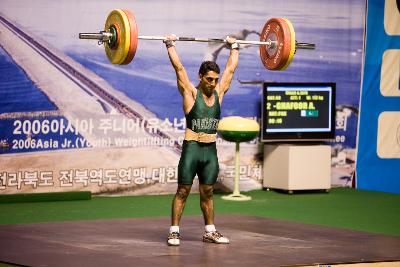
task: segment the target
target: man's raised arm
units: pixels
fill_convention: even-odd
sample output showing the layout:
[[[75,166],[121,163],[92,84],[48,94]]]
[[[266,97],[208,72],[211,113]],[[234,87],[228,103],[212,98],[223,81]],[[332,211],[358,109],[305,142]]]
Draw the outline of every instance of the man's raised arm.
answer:
[[[226,39],[231,48],[229,57],[224,71],[222,75],[220,84],[219,89],[219,93],[221,98],[227,92],[229,88],[235,71],[238,64],[239,54],[239,46],[236,42],[235,44],[236,39],[234,38],[230,38],[229,35]]]
[[[175,48],[175,41],[177,38],[175,35],[171,34],[166,36],[167,39],[164,42],[166,45],[170,61],[176,73],[177,81],[178,88],[182,96],[185,93],[190,92],[191,88],[191,84],[189,78],[185,69],[182,64]]]

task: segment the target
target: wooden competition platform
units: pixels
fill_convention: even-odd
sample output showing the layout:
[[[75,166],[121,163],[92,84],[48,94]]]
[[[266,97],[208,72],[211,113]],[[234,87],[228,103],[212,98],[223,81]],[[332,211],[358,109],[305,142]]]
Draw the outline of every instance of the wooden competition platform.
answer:
[[[184,216],[181,225],[181,247],[167,247],[166,236],[169,226],[169,218],[156,218],[80,221],[10,225],[0,225],[0,262],[31,266],[176,266],[281,266],[349,263],[391,261],[400,260],[400,237],[339,229],[257,217],[229,215],[218,215],[216,224],[219,230],[231,240],[230,245],[218,245],[201,242],[204,227],[201,216]]]

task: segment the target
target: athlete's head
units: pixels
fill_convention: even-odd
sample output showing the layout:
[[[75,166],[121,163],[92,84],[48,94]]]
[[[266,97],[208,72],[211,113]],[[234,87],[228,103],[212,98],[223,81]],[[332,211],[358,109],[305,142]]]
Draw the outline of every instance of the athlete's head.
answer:
[[[220,70],[219,66],[214,62],[212,61],[204,61],[201,65],[199,69],[199,75],[200,85],[199,83],[200,88],[204,89],[204,93],[209,94],[211,94],[215,88],[218,83]]]
[[[212,71],[216,72],[218,74],[220,73],[220,69],[217,63],[213,61],[203,61],[199,69],[199,75],[203,75],[203,76],[208,73],[206,72]]]

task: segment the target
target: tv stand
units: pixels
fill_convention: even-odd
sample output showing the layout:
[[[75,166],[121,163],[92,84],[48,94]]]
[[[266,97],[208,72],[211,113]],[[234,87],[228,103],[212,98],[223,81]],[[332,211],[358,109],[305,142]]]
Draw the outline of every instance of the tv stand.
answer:
[[[327,145],[309,144],[264,144],[264,151],[263,174],[263,188],[281,189],[291,193],[295,190],[323,190],[328,191],[331,187],[331,146]]]

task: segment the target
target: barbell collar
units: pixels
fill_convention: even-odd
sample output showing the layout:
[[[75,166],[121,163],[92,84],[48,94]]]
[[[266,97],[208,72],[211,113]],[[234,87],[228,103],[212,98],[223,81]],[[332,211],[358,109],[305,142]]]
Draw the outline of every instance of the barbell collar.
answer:
[[[307,49],[312,50],[316,48],[316,45],[311,43],[300,43],[296,42],[296,46],[295,44],[296,49]]]
[[[98,33],[79,33],[79,39],[85,39],[96,40],[100,41],[105,42],[109,41],[112,37],[113,35],[111,32],[101,31]]]

